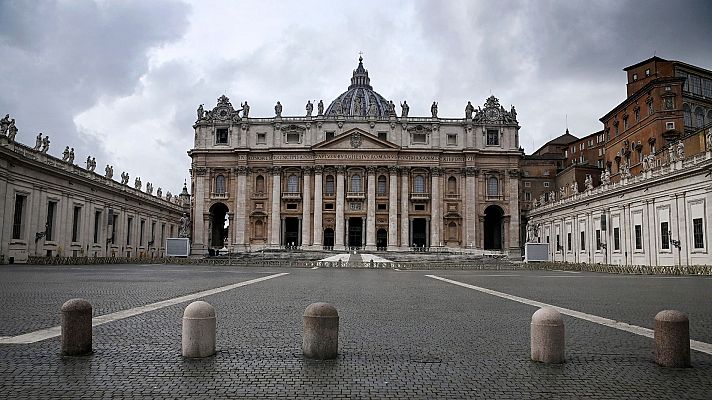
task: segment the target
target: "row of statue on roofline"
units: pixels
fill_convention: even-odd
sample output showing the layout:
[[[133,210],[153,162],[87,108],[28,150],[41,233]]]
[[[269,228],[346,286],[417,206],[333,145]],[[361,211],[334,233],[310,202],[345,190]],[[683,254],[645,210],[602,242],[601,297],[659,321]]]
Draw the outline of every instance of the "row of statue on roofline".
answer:
[[[224,95],[218,98],[218,105],[212,110],[206,110],[201,103],[197,109],[197,121],[209,121],[215,118],[231,119],[235,122],[249,117],[250,106],[246,101],[240,104],[241,109],[233,110],[228,98]],[[469,100],[465,108],[465,119],[469,121],[475,119],[479,116],[484,117],[484,112],[481,107],[475,108]],[[517,112],[513,105],[508,113],[497,101],[496,105],[505,122],[516,123]],[[368,108],[365,112],[366,116],[371,117],[377,117],[377,110],[375,97],[371,97]],[[361,116],[363,110],[362,105],[364,98],[360,96],[356,98],[354,114]],[[332,115],[343,116],[345,107],[339,100],[335,104],[335,109],[331,111]],[[406,100],[400,103],[401,108],[401,118],[408,118],[410,108]],[[395,105],[391,99],[386,105],[389,117],[396,117]],[[306,104],[305,108],[307,117],[313,117],[314,105],[310,99]],[[282,103],[278,100],[274,108],[275,117],[281,118],[283,109]],[[438,118],[438,103],[434,101],[431,106],[431,118]],[[317,116],[324,116],[324,104],[322,99],[317,104]],[[216,115],[216,113],[223,112],[222,106],[229,106],[232,111],[229,115]],[[487,106],[494,97],[490,97]]]
[[[685,148],[684,141],[680,141],[670,144],[667,149],[667,157],[668,165],[685,159]],[[650,154],[642,158],[641,164],[643,172],[652,170],[660,165],[658,157],[654,154]],[[555,191],[550,191],[547,198],[547,194],[541,194],[539,199],[534,199],[533,206],[537,207],[557,201],[557,197]],[[627,179],[632,176],[628,162],[624,161],[620,164],[619,172],[621,179]],[[611,184],[611,174],[608,169],[604,169],[601,173],[600,180],[602,187]],[[705,147],[708,152],[712,152],[712,127],[706,131],[705,138]],[[591,174],[586,174],[584,184],[586,193],[593,190],[593,180]],[[574,181],[569,186],[569,197],[579,193],[578,184]],[[566,186],[561,186],[559,190],[558,200],[562,200],[567,197]]]
[[[11,141],[15,141],[18,130],[15,124],[15,119],[10,119],[9,113],[0,120],[0,135],[5,136]],[[49,135],[43,135],[41,131],[37,136],[33,150],[46,154],[50,146],[50,140]],[[75,157],[74,148],[66,146],[62,154],[62,161],[67,163],[73,165]],[[87,156],[86,163],[86,169],[91,172],[94,172],[96,168],[96,162],[95,157]],[[179,197],[167,191],[165,196],[165,200],[177,204],[179,201]],[[107,164],[105,168],[105,173],[104,177],[108,179],[113,179],[113,166]],[[121,177],[121,185],[128,185],[130,175],[126,172],[122,172]],[[138,190],[142,190],[142,186],[141,178],[137,177],[134,182],[134,188]],[[145,191],[148,194],[153,195],[153,184],[147,181]],[[156,197],[163,198],[162,190],[159,186],[156,191]]]

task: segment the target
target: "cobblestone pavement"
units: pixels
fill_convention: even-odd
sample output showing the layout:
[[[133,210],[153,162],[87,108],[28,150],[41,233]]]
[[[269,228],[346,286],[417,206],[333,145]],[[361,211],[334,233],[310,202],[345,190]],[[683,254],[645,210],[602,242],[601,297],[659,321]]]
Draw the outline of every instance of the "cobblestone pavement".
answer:
[[[350,269],[250,269],[186,266],[120,266],[0,267],[0,335],[9,336],[58,325],[58,308],[67,299],[82,295],[95,305],[94,316],[281,272],[290,274],[203,298],[216,307],[218,318],[217,356],[199,360],[184,360],[180,355],[181,318],[185,303],[94,327],[94,354],[86,357],[60,357],[58,337],[31,344],[0,344],[0,399],[159,398],[345,398],[464,399],[471,398],[524,399],[620,398],[633,399],[712,399],[712,356],[693,350],[691,369],[665,369],[654,365],[651,339],[566,316],[567,362],[562,365],[544,365],[529,361],[529,323],[536,308],[425,277],[431,274],[650,328],[656,311],[675,307],[690,314],[692,338],[710,343],[712,278],[678,278],[530,271],[407,271]],[[325,300],[336,306],[341,317],[339,359],[320,362],[304,360],[301,354],[301,315],[308,303]]]

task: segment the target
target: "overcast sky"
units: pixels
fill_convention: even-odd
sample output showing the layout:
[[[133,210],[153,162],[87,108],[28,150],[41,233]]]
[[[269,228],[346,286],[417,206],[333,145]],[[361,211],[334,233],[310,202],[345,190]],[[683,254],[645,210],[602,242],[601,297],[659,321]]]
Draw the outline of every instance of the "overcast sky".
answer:
[[[438,101],[440,117],[462,117],[467,100],[480,106],[491,93],[506,107],[517,106],[521,141],[528,154],[548,140],[563,133],[567,123],[572,134],[582,136],[602,128],[598,119],[625,98],[625,74],[621,69],[655,55],[712,69],[712,1],[426,1],[296,1],[90,1],[86,0],[42,1],[0,1],[0,112],[16,119],[19,141],[32,146],[38,131],[51,136],[50,153],[59,157],[66,145],[73,146],[80,166],[89,154],[96,156],[98,172],[107,164],[113,165],[116,180],[122,171],[177,194],[188,175],[190,160],[185,152],[192,147],[197,106],[204,102],[210,109],[224,92],[236,106],[248,99],[253,117],[271,117],[277,99],[284,107],[283,115],[303,115],[306,101],[323,99],[327,105],[347,88],[361,50],[375,91],[397,103],[407,99],[413,116],[428,116],[431,102]]]

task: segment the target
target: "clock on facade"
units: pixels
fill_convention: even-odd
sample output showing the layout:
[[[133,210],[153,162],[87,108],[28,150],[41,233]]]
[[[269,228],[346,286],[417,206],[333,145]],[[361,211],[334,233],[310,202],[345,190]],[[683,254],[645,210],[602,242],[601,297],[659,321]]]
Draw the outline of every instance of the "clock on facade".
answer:
[[[493,107],[486,109],[485,114],[488,120],[496,120],[499,118],[500,114],[498,109]]]

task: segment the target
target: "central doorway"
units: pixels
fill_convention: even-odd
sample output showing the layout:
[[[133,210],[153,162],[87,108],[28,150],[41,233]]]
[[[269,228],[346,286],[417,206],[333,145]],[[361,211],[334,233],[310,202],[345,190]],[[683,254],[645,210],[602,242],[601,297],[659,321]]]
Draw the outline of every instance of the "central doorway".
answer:
[[[288,217],[284,219],[285,227],[284,240],[283,244],[286,246],[299,246],[299,218],[295,217]]]
[[[502,246],[503,242],[502,238],[503,234],[503,217],[504,213],[501,207],[494,205],[490,205],[485,209],[484,232],[484,250],[502,250]]]
[[[348,221],[348,247],[362,247],[363,220],[361,217],[350,217]]]
[[[376,235],[376,245],[378,249],[382,249],[387,247],[388,246],[387,239],[387,231],[384,229],[378,229]]]
[[[413,247],[427,247],[427,218],[414,218],[412,221],[412,242]]]
[[[323,237],[323,246],[328,248],[332,248],[334,245],[334,230],[330,228],[328,228],[324,230]]]

